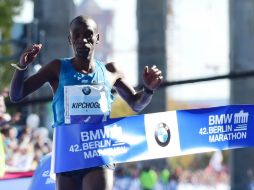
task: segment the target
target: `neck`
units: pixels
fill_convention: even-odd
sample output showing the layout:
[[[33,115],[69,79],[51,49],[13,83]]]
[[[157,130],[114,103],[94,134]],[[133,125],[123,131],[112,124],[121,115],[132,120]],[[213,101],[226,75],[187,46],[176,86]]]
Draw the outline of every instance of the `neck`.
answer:
[[[76,70],[82,73],[90,73],[94,71],[95,67],[95,60],[93,59],[82,59],[75,57],[73,60],[74,68],[75,66]]]

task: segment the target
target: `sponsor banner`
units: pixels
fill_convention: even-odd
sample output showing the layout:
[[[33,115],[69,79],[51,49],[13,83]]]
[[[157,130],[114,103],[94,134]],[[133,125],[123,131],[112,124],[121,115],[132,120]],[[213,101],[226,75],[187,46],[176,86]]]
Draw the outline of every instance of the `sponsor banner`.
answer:
[[[163,112],[151,114],[146,114],[145,117],[146,141],[147,139],[148,149],[149,153],[146,155],[145,159],[154,159],[158,158],[169,157],[177,155],[180,155],[181,151],[179,134],[178,130],[177,119],[176,111],[170,111],[168,112]],[[151,158],[151,155],[153,155],[153,158]]]
[[[210,108],[189,110],[183,110],[177,111],[178,124],[179,134],[181,139],[180,143],[181,149],[182,154],[194,153],[198,153],[207,150],[218,150],[238,148],[245,147],[250,147],[254,146],[254,105],[232,105],[230,106],[226,106]]]
[[[63,125],[56,127],[55,173],[103,165],[111,163],[119,163],[177,156],[186,154],[199,153],[208,151],[248,147],[254,146],[254,131],[253,127],[254,119],[254,105],[233,105],[213,108],[173,111],[133,116],[124,118],[112,119],[106,122],[97,125],[81,124]]]
[[[29,190],[55,190],[55,180],[53,180],[50,176],[50,170],[51,158],[51,154],[46,154],[40,161],[40,162],[35,171],[29,187]]]
[[[144,120],[144,116],[142,115],[125,118],[111,119],[105,123],[101,123],[96,125],[92,124],[81,124],[63,125],[55,127],[55,136],[56,134],[55,143],[55,173],[91,167],[100,166],[111,163],[120,162],[124,162],[131,159],[136,156],[143,156],[147,151],[147,144],[145,135]]]

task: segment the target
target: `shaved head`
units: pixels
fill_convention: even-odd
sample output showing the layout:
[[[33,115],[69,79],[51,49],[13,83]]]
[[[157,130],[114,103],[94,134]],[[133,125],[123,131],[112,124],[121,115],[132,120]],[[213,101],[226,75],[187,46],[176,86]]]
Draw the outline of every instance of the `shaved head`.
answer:
[[[80,16],[75,17],[70,23],[69,28],[71,29],[74,23],[75,24],[83,24],[88,25],[93,27],[95,32],[98,33],[98,28],[97,24],[93,19],[89,17],[83,16],[80,15]]]

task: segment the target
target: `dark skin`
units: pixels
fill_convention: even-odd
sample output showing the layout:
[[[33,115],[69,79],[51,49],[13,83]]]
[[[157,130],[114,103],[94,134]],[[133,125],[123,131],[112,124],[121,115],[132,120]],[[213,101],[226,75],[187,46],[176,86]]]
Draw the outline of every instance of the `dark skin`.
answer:
[[[84,74],[92,72],[95,70],[94,54],[96,44],[99,43],[99,37],[97,25],[91,18],[86,18],[81,21],[83,22],[77,21],[72,22],[70,26],[69,42],[73,49],[74,55],[71,61],[74,68],[79,72]],[[57,89],[59,81],[59,76],[61,64],[60,60],[56,59],[44,66],[34,75],[26,79],[24,77],[25,71],[16,70],[13,77],[11,84],[10,97],[13,102],[21,101],[24,97],[41,87],[44,83],[49,82],[54,94]],[[152,94],[143,90],[139,91],[135,91],[133,87],[129,84],[120,70],[116,65],[117,64],[111,62],[105,65],[108,71],[109,81],[119,94],[135,112],[138,112],[145,108],[150,102],[152,98]],[[113,170],[98,168],[88,172],[87,174],[83,176],[81,180],[74,179],[68,176],[57,174],[56,182],[58,190],[80,189],[85,190],[95,189],[100,190],[112,189]],[[150,90],[156,90],[160,85],[163,79],[161,72],[156,66],[150,67],[146,66],[144,69],[143,76],[144,86]],[[42,44],[34,44],[24,52],[20,58],[19,67],[24,68],[32,62],[33,62],[36,57],[42,48]]]

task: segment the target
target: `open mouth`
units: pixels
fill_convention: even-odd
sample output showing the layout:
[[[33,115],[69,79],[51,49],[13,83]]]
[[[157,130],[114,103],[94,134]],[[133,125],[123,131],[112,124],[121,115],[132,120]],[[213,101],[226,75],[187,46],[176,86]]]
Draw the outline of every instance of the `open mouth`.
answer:
[[[78,48],[75,50],[79,53],[86,53],[86,54],[91,50],[88,48]]]
[[[77,56],[82,57],[87,57],[90,51],[90,50],[91,49],[87,48],[81,47],[83,48],[76,48],[76,52]]]

